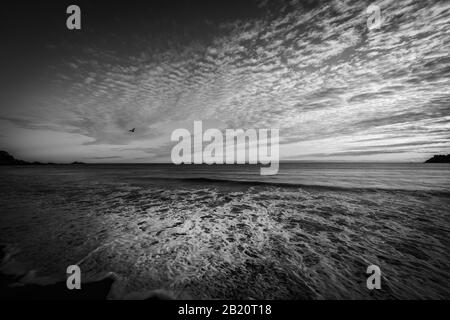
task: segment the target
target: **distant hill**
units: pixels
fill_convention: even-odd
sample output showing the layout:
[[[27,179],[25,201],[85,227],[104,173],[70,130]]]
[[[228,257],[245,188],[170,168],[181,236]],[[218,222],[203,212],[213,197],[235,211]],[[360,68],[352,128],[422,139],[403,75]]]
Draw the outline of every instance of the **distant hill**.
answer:
[[[425,161],[425,163],[450,163],[450,154],[446,154],[448,155],[435,155],[431,158]]]
[[[49,163],[33,162],[29,162],[21,160],[15,158],[7,152],[5,151],[0,150],[0,165],[52,165],[55,163]],[[71,164],[80,165],[85,163],[79,162],[74,162]]]
[[[0,165],[26,165],[31,163],[25,161],[16,159],[6,151],[0,151]]]

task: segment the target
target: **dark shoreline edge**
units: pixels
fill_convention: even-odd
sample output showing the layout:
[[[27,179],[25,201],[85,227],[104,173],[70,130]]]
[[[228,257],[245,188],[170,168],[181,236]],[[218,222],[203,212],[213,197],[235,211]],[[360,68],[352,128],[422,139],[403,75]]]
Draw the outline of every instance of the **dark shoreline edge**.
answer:
[[[8,245],[0,244],[0,300],[58,300],[62,301],[79,300],[90,300],[94,301],[107,300],[164,300],[191,300],[191,298],[186,296],[176,297],[170,292],[162,289],[148,290],[140,292],[131,292],[124,295],[121,289],[121,282],[119,277],[112,272],[103,273],[93,280],[82,282],[80,290],[68,290],[65,279],[53,277],[40,277],[36,278],[34,270],[25,270],[21,264],[15,260]],[[43,284],[36,282],[43,282]]]
[[[65,281],[58,281],[52,284],[43,285],[39,284],[27,283],[23,281],[28,273],[20,273],[14,274],[6,273],[1,270],[0,277],[0,299],[13,300],[106,300],[113,284],[117,280],[111,275],[106,275],[104,278],[97,281],[82,283],[82,290],[68,290]],[[7,251],[6,245],[0,245],[0,251],[1,269],[8,263],[14,263],[13,259]]]

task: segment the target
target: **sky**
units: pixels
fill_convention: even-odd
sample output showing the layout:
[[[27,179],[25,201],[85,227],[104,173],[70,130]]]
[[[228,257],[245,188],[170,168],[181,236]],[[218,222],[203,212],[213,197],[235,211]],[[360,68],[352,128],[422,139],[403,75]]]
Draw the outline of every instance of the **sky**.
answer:
[[[436,154],[450,154],[450,1],[244,1],[192,1],[64,1],[39,3],[6,4],[0,15],[0,32],[2,37],[0,88],[0,148],[23,160],[51,162],[170,162],[170,151],[176,143],[169,139],[176,128],[192,129],[194,121],[202,120],[205,127],[222,129],[280,129],[280,160],[331,161],[380,161],[399,162],[422,161]],[[68,30],[66,9],[72,3],[81,7],[81,30]],[[372,4],[379,6],[381,13],[381,28],[369,30],[367,8]]]

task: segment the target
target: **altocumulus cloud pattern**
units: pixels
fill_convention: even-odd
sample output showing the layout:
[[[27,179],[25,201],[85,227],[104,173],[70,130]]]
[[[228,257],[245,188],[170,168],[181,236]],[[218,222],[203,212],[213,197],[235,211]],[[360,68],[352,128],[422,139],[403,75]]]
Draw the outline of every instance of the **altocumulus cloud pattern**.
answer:
[[[450,4],[445,1],[381,1],[279,2],[257,1],[238,4],[230,2],[233,14],[227,12],[225,3],[217,10],[199,9],[194,4],[184,3],[187,15],[173,14],[157,15],[162,8],[143,10],[136,18],[125,10],[90,24],[89,7],[81,5],[84,26],[77,34],[63,37],[59,34],[47,41],[45,51],[57,58],[45,60],[42,67],[45,71],[34,78],[35,83],[24,98],[17,100],[9,97],[0,113],[0,139],[20,156],[34,156],[39,159],[59,160],[81,154],[94,162],[105,159],[124,162],[167,161],[170,156],[170,132],[175,128],[192,126],[193,120],[202,120],[217,128],[280,128],[281,159],[329,159],[420,160],[449,148],[450,111],[449,100]],[[373,3],[381,8],[382,25],[379,29],[368,30],[366,8]],[[134,135],[125,134],[133,126],[137,129]],[[32,142],[36,146],[33,152],[28,147]]]

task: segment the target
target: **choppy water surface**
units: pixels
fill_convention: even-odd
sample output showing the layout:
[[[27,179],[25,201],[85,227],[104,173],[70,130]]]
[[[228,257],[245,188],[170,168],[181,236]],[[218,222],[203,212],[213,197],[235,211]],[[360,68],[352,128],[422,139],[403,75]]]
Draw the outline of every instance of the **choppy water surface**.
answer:
[[[450,165],[393,164],[282,164],[279,176],[261,178],[258,167],[238,166],[199,166],[177,167],[169,165],[108,165],[21,167],[0,168],[0,242],[7,244],[22,268],[36,271],[38,276],[63,277],[68,264],[80,264],[84,281],[111,270],[120,277],[111,296],[120,297],[128,293],[164,289],[177,298],[308,299],[332,298],[450,298],[450,217],[448,209],[450,201]],[[366,288],[366,267],[372,264],[380,265],[382,273],[382,290],[370,291]]]

